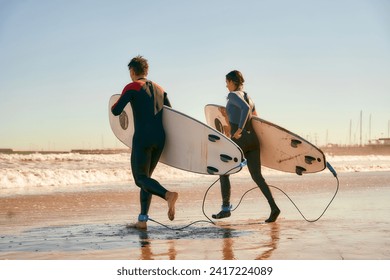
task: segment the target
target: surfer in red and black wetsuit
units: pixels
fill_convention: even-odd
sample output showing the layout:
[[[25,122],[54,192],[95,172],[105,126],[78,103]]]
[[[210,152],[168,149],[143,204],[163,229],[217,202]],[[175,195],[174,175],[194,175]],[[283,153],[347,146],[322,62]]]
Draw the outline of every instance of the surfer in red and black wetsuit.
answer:
[[[171,107],[167,94],[159,85],[147,79],[148,69],[148,61],[141,56],[137,56],[131,60],[128,66],[132,83],[128,84],[123,90],[119,100],[112,106],[111,110],[114,115],[120,115],[127,104],[130,103],[132,107],[134,123],[134,134],[132,142],[131,165],[133,175],[136,185],[141,188],[140,195],[141,212],[138,217],[138,222],[130,226],[142,229],[147,229],[148,212],[151,203],[152,195],[156,195],[164,199],[168,202],[168,216],[170,220],[174,220],[175,210],[175,204],[178,197],[178,193],[168,191],[157,181],[151,178],[153,172],[160,158],[165,142],[165,133],[162,121],[163,105]]]
[[[235,70],[230,72],[226,76],[226,84],[229,91],[228,100],[226,107],[226,111],[231,128],[230,134],[232,135],[232,140],[242,149],[247,160],[247,165],[252,178],[267,199],[271,209],[271,213],[269,217],[265,222],[275,222],[280,213],[280,211],[275,202],[269,187],[265,181],[261,173],[260,148],[259,142],[251,123],[251,116],[257,114],[253,102],[246,92],[243,91],[243,87],[244,79],[240,71]],[[212,215],[213,218],[218,219],[230,217],[231,213],[231,207],[230,200],[231,188],[229,175],[220,176],[222,200],[222,210],[217,214]]]

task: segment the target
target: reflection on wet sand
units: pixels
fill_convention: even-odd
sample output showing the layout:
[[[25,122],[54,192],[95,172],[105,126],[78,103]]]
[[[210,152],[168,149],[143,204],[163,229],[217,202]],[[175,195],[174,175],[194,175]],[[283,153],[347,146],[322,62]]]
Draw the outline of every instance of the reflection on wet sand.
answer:
[[[153,260],[153,254],[151,248],[151,243],[149,240],[148,234],[147,231],[143,230],[139,230],[139,239],[140,245],[141,255],[140,259],[145,260]]]
[[[223,242],[222,255],[223,253],[222,259],[225,260],[233,260],[235,259],[233,249],[234,242],[233,241],[232,230],[229,228],[225,228],[223,234]]]
[[[176,239],[165,238],[163,239],[153,239],[153,233],[143,230],[139,230],[140,258],[142,260],[151,260],[165,256],[170,260],[175,260],[177,257],[177,251],[176,247],[182,245],[178,244],[180,239],[185,239],[192,238],[201,239],[205,238],[205,232],[201,230],[198,232],[195,231],[190,234],[186,233],[178,234]],[[218,234],[213,237],[217,240],[221,240],[222,250],[216,249],[222,253],[222,257],[216,259],[229,260],[234,260],[238,258],[235,255],[235,245],[237,250],[242,250],[242,244],[234,244],[240,241],[239,235],[244,234],[258,235],[261,234],[261,239],[264,240],[263,231],[260,232],[256,231],[254,232],[252,227],[249,231],[244,229],[240,230],[234,228],[224,226],[226,227],[216,227],[217,232]],[[270,258],[278,246],[280,231],[279,223],[263,224],[261,227],[265,233],[269,234],[269,239],[266,241],[260,241],[257,245],[255,241],[259,238],[254,237],[253,249],[261,252],[253,259],[260,260],[265,260]],[[161,245],[161,241],[168,245],[168,247],[165,252]],[[157,254],[154,254],[153,251],[161,251]],[[207,230],[214,232],[213,228]]]
[[[280,231],[280,227],[278,223],[271,223],[269,224],[270,228],[270,238],[269,242],[261,246],[264,248],[270,248],[264,252],[257,257],[256,256],[256,260],[266,260],[270,258],[272,254],[277,248],[278,243],[279,239]]]
[[[141,254],[140,259],[143,260],[152,260],[154,259],[154,255],[152,251],[152,242],[146,230],[139,230],[139,238]],[[176,258],[177,253],[175,247],[175,240],[171,239],[170,240],[166,240],[169,246],[167,251],[167,255],[170,261],[171,260],[175,260]]]

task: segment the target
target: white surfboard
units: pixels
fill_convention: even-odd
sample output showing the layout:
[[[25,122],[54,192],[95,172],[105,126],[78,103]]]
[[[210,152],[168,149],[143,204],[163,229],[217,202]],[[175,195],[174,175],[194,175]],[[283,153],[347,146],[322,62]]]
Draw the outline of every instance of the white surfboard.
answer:
[[[211,127],[201,122],[171,108],[164,106],[163,111],[163,123],[166,135],[166,140],[163,152],[160,159],[161,162],[176,168],[196,173],[218,175],[235,173],[241,170],[240,164],[244,159],[242,150],[230,139]],[[127,104],[120,116],[114,116],[111,111],[112,105],[116,103],[120,95],[112,95],[109,101],[109,119],[111,128],[117,138],[123,143],[130,148],[132,147],[132,140],[134,132],[133,114],[131,105]]]
[[[326,166],[326,161],[325,156],[322,151],[312,144],[301,137],[277,125],[257,117],[253,115],[252,120],[252,125],[259,140],[261,149],[260,147],[261,164],[267,167],[285,172],[296,173],[299,175],[306,173],[314,173],[324,170]],[[206,122],[211,126],[230,137],[230,127],[225,107],[213,104],[205,105]]]

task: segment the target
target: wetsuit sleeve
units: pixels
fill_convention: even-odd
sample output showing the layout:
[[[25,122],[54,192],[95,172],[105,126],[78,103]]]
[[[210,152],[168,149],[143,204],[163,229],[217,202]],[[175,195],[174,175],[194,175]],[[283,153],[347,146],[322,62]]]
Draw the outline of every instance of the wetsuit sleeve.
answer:
[[[131,94],[127,92],[123,92],[119,99],[118,100],[111,108],[112,113],[116,116],[120,115],[122,112],[125,106],[130,102],[130,98]]]
[[[244,127],[249,115],[250,111],[250,106],[241,98],[236,95],[238,94],[233,93],[229,93],[228,99],[229,97],[229,102],[231,102],[231,104],[235,106],[239,109],[240,113],[240,119],[238,123],[238,127],[242,129]]]
[[[127,104],[128,103],[130,102],[134,93],[134,92],[138,92],[142,87],[142,85],[143,84],[134,82],[125,86],[120,97],[117,102],[113,105],[111,109],[112,113],[116,116],[120,115],[123,110]]]
[[[167,94],[168,93],[164,92],[164,105],[169,106],[167,107],[172,107],[169,99],[168,98]]]

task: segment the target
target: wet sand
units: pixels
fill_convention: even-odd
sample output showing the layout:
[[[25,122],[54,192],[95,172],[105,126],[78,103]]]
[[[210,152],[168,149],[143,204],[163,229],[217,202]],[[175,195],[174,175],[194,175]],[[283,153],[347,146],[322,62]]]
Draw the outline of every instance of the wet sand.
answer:
[[[210,177],[206,180],[182,182],[164,182],[167,189],[179,191],[176,212],[176,219],[172,222],[167,219],[167,202],[157,197],[153,198],[150,214],[151,218],[175,229],[170,229],[149,220],[147,231],[125,228],[126,223],[135,221],[139,211],[138,190],[135,186],[101,191],[76,192],[9,197],[0,198],[0,259],[22,260],[41,259],[48,260],[57,259],[68,260],[91,259],[112,260],[116,259],[145,260],[253,260],[257,259],[282,260],[390,260],[390,172],[377,172],[339,173],[340,189],[334,201],[321,219],[313,223],[305,221],[286,196],[276,189],[272,191],[282,212],[277,222],[269,224],[262,223],[269,216],[269,208],[264,198],[257,189],[248,193],[230,218],[216,221],[215,225],[208,222],[196,223],[182,230],[177,229],[197,220],[208,221],[202,212],[202,203],[205,192],[216,177]],[[315,219],[321,214],[336,190],[336,180],[328,171],[320,174],[304,175],[267,176],[267,182],[285,190],[308,219]],[[250,179],[232,175],[232,203],[235,207],[243,193],[254,186]],[[219,183],[209,191],[205,203],[204,211],[209,217],[220,209]]]

